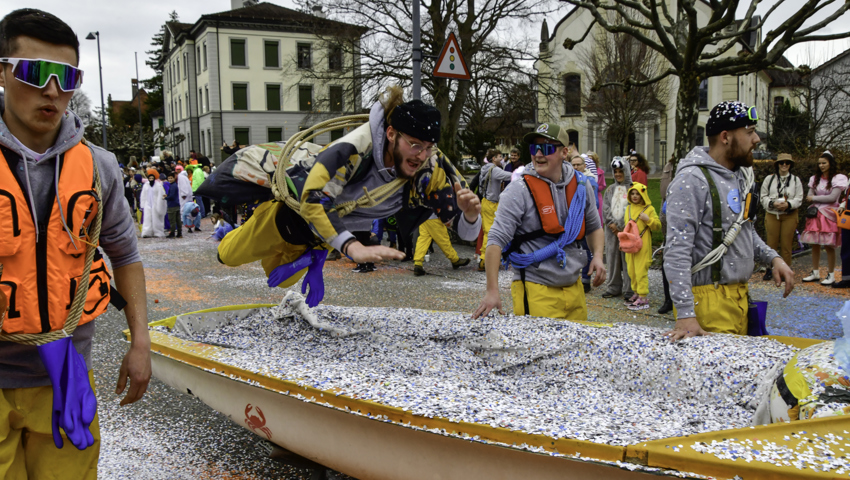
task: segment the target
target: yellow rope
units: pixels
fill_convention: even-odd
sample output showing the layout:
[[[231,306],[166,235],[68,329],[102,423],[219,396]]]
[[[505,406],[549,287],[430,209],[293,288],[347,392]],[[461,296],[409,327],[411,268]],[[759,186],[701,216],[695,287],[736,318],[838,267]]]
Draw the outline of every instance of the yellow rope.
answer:
[[[6,334],[2,332],[3,318],[0,318],[0,341],[9,341],[26,345],[42,345],[71,335],[78,325],[82,315],[90,283],[90,273],[97,242],[101,231],[103,206],[101,199],[95,219],[87,236],[93,243],[84,242],[88,245],[86,255],[84,270],[63,329],[40,334]],[[95,189],[98,198],[102,199],[102,187],[97,162],[93,158],[95,185]],[[2,267],[0,267],[0,274],[2,274]]]

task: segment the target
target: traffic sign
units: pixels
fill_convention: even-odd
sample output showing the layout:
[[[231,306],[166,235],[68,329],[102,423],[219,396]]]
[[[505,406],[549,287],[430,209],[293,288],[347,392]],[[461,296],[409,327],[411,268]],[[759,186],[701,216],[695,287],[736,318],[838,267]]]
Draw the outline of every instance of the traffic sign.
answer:
[[[431,76],[464,80],[470,80],[471,76],[468,68],[462,55],[456,38],[454,33],[450,33],[448,38],[441,51]]]

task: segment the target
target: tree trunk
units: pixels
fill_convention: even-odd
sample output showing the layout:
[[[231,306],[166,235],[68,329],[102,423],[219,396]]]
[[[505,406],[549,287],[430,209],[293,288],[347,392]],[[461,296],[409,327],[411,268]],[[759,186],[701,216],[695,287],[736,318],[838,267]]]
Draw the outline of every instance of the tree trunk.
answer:
[[[673,153],[673,160],[676,165],[680,159],[684,158],[687,154],[695,145],[695,141],[698,118],[699,87],[700,79],[696,74],[685,72],[681,72],[679,76],[679,89],[677,95],[675,143]]]

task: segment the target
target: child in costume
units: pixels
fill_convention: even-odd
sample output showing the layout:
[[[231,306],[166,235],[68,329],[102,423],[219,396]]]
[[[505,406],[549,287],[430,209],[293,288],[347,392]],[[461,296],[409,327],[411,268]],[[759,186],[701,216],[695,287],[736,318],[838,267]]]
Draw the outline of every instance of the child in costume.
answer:
[[[608,278],[605,291],[602,295],[603,299],[619,296],[624,294],[626,299],[630,299],[634,294],[626,266],[624,253],[619,250],[619,240],[617,234],[623,230],[625,226],[623,220],[628,204],[627,193],[632,184],[630,168],[628,161],[622,157],[615,157],[611,164],[614,180],[612,184],[605,189],[603,197],[603,225],[605,233],[605,255]]]
[[[652,259],[652,238],[648,231],[658,231],[661,227],[661,222],[651,202],[645,184],[634,182],[628,192],[629,203],[624,218],[624,222],[635,221],[641,235],[642,247],[637,253],[626,253],[625,256],[629,274],[635,294],[626,303],[630,311],[649,309],[648,294],[648,272]]]

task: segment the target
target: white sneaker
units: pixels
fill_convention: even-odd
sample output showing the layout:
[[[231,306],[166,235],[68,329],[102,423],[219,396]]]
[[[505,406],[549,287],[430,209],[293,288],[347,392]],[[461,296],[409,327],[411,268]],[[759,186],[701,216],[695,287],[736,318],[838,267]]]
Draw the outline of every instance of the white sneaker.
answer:
[[[819,272],[820,271],[814,270],[810,276],[803,278],[803,282],[809,282],[820,281]]]
[[[831,285],[835,283],[834,274],[832,271],[831,273],[829,273],[826,279],[821,282],[820,281],[821,285]]]

